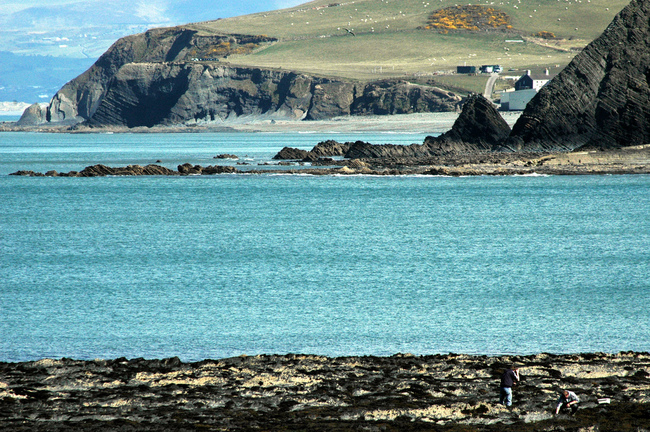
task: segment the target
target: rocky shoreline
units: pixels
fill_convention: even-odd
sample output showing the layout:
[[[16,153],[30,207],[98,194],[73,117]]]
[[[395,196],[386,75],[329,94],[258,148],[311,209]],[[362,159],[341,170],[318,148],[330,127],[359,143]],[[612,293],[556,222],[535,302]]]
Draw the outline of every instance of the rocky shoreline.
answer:
[[[262,355],[184,363],[177,358],[160,360],[126,359],[84,361],[67,359],[14,363],[0,363],[0,431],[184,431],[207,430],[234,431],[269,430],[334,431],[338,430],[397,431],[650,431],[650,353],[622,352],[617,354],[594,353],[567,355],[488,356],[455,354],[420,356],[400,354],[389,357],[346,357],[332,358],[310,355]],[[498,403],[499,376],[512,363],[520,368],[521,382],[514,390],[514,405],[509,410]],[[560,388],[569,388],[581,398],[580,410],[573,416],[553,413]]]
[[[204,166],[187,164],[179,165],[176,170],[153,164],[142,166],[110,167],[100,164],[86,167],[80,171],[61,173],[54,171],[43,173],[26,170],[20,170],[9,175],[40,177],[85,177],[163,175],[169,176],[186,175],[255,174],[364,175],[432,175],[453,176],[502,175],[593,175],[616,174],[650,174],[650,145],[639,146],[608,150],[599,150],[565,153],[500,153],[490,152],[422,158],[403,157],[335,160],[330,157],[339,155],[353,143],[341,143],[330,141],[318,144],[311,152],[287,148],[274,157],[281,161],[271,167],[243,169],[230,165],[216,165]],[[316,151],[324,144],[335,151],[329,153]]]

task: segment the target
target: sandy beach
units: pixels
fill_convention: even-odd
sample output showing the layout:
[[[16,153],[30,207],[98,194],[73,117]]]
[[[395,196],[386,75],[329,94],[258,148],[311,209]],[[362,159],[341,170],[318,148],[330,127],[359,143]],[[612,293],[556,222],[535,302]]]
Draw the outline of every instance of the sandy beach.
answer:
[[[227,121],[201,122],[187,126],[164,126],[148,128],[125,128],[114,127],[97,129],[80,126],[70,131],[68,126],[47,125],[35,126],[18,126],[12,123],[0,124],[0,130],[9,131],[28,131],[78,133],[103,133],[107,132],[120,133],[169,133],[223,131],[285,133],[289,132],[310,133],[321,133],[388,132],[422,134],[439,134],[449,130],[460,113],[456,112],[429,113],[379,116],[354,116],[338,117],[328,120],[306,121],[279,119],[272,119],[262,116],[244,116]],[[502,116],[510,126],[514,125],[521,112],[502,112]]]

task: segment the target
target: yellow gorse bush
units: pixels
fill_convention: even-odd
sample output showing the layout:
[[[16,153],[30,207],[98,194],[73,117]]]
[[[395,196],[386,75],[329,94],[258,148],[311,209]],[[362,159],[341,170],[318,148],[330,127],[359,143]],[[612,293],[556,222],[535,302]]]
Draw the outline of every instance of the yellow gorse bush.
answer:
[[[487,29],[511,29],[510,18],[506,13],[494,8],[490,7],[475,5],[465,5],[463,6],[455,6],[439,9],[430,15],[425,29],[432,29],[440,31],[453,30],[464,30],[475,31]]]

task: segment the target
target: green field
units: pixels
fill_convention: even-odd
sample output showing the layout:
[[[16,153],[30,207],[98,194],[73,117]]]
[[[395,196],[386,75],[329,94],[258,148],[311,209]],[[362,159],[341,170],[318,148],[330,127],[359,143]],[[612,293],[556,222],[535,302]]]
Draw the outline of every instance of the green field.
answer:
[[[458,4],[451,0],[426,1],[396,0],[359,0],[337,3],[330,0],[316,0],[297,7],[196,24],[189,26],[207,34],[234,34],[265,35],[277,38],[278,42],[262,46],[252,54],[231,56],[224,60],[233,65],[268,67],[364,81],[395,77],[409,78],[429,76],[452,87],[459,87],[474,91],[485,82],[485,78],[453,75],[457,65],[501,64],[505,70],[542,70],[548,67],[553,72],[565,66],[581,48],[600,34],[622,8],[629,3],[625,0],[526,0],[479,2],[473,4],[492,7],[508,14],[512,28],[508,30],[454,31],[443,34],[435,30],[423,30],[428,18],[435,10]],[[541,31],[554,33],[556,39],[546,40],[534,36]]]

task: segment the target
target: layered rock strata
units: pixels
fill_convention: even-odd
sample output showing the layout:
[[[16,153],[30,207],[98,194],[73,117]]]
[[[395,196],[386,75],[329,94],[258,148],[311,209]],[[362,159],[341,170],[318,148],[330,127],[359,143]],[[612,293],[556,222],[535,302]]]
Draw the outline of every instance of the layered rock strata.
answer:
[[[0,430],[23,431],[115,431],[218,430],[223,431],[282,430],[326,431],[341,430],[388,431],[539,431],[558,432],[599,431],[636,432],[650,429],[650,353],[625,352],[614,355],[606,354],[505,356],[499,357],[459,355],[455,354],[424,356],[401,354],[390,357],[349,357],[331,358],[307,355],[264,355],[185,363],[176,358],[162,360],[126,359],[82,361],[68,359],[15,363],[0,363]],[[514,388],[514,405],[510,410],[498,404],[499,376],[512,363],[520,368],[521,383]],[[574,391],[582,401],[576,416],[553,414],[558,391],[564,388]]]
[[[619,13],[601,36],[588,45],[560,74],[539,91],[529,104],[514,126],[510,137],[503,146],[503,150],[563,151],[625,147],[650,143],[650,0],[634,0]]]

